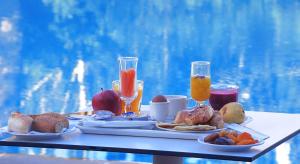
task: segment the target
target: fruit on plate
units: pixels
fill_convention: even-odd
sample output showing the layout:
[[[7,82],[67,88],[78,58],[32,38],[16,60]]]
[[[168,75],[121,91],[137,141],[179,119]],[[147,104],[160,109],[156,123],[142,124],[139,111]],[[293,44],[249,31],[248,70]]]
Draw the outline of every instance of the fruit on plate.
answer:
[[[167,98],[165,96],[161,95],[158,95],[152,98],[152,102],[167,102]]]
[[[240,123],[244,122],[245,117],[245,113],[243,108],[242,105],[236,102],[232,102],[225,105],[221,108],[220,113],[222,115],[224,122],[229,123],[236,123],[240,124]]]
[[[102,92],[98,93],[97,94],[93,96],[92,101],[92,105],[94,112],[101,110],[107,110],[112,112],[117,115],[120,115],[121,113],[121,100],[119,96],[112,90],[103,90],[102,88]]]
[[[227,131],[223,130],[218,133],[214,133],[209,135],[204,138],[204,142],[221,145],[245,145],[254,144],[258,142],[258,141],[253,138],[252,135],[246,132],[241,133],[239,134],[235,131]]]

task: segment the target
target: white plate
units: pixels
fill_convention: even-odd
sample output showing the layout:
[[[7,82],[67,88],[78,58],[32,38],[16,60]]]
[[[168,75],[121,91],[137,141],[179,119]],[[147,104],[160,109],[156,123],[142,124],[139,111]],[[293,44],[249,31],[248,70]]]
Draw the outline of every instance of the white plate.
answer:
[[[178,130],[166,128],[163,128],[156,125],[156,129],[157,128],[161,130],[163,130],[175,132],[179,132],[194,133],[208,133],[219,132],[219,131],[227,129],[228,128],[224,128],[212,130],[205,130],[201,131],[197,130],[193,131],[192,130],[188,131]],[[245,125],[252,121],[253,120],[252,117],[248,116],[246,116],[244,122],[240,124],[242,125]],[[225,127],[227,123],[224,123]]]
[[[154,125],[157,122],[155,121],[133,121],[135,120],[129,121],[109,121],[91,120],[82,120],[79,124],[80,126],[91,127],[111,128],[138,128],[150,126]]]
[[[156,125],[156,129],[157,128],[161,130],[176,132],[192,133],[209,133],[218,132],[224,129],[225,128],[210,130],[201,130],[203,131],[197,130],[178,130],[166,128],[163,128]]]
[[[63,132],[59,133],[44,133],[32,131],[28,133],[20,133],[7,131],[7,127],[3,128],[3,132],[14,136],[19,139],[26,140],[46,140],[56,138],[64,135],[75,131],[76,130],[76,126],[75,128],[74,126],[67,129]]]
[[[198,141],[201,145],[209,147],[217,150],[224,151],[244,151],[248,150],[253,147],[255,146],[262,145],[264,142],[264,140],[262,140],[255,144],[243,145],[222,145],[212,144],[204,142],[204,137],[200,137],[199,136]]]

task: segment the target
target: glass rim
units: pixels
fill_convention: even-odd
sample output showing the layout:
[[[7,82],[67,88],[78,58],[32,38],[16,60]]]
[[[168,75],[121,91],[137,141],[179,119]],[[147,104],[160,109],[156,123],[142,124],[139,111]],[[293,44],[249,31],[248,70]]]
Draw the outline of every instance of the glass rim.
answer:
[[[119,80],[113,80],[112,83],[119,83],[121,81]],[[141,84],[142,83],[143,85],[144,81],[142,80],[136,80],[138,81],[136,82]]]
[[[138,57],[128,57],[130,56],[126,57],[121,57],[123,56],[119,57],[118,56],[118,60],[123,60],[130,61],[130,60],[134,61],[138,61]]]
[[[210,88],[213,90],[223,90],[230,89],[234,89],[238,90],[239,88],[240,87],[236,84],[231,84],[221,83],[217,83],[215,84],[211,84]]]
[[[210,65],[210,62],[208,61],[193,61],[192,64],[193,66],[194,64],[201,65]]]

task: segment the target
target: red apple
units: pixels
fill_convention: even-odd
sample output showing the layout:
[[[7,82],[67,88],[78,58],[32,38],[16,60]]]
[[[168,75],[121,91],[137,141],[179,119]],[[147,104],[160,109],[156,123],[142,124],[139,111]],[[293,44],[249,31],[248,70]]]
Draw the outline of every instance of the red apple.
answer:
[[[112,112],[117,115],[120,115],[121,113],[121,100],[119,96],[112,90],[104,90],[104,92],[102,88],[102,92],[98,93],[97,94],[93,96],[92,101],[92,106],[94,111],[103,110],[107,110]]]

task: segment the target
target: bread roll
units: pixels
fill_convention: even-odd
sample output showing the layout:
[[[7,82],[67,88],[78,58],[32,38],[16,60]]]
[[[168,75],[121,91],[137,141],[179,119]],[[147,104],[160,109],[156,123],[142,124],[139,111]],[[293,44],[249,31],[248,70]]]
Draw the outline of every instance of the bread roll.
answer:
[[[64,125],[67,129],[69,126],[69,122],[67,118],[63,115],[57,113],[50,112],[50,113],[41,114],[44,115],[51,117],[52,117],[62,122],[63,122]]]
[[[35,131],[43,132],[48,133],[61,133],[64,128],[68,128],[69,127],[69,123],[66,117],[57,113],[46,113],[44,114],[43,114],[36,116],[35,117],[32,128]]]
[[[8,120],[8,131],[22,133],[28,133],[31,129],[32,124],[33,120],[30,116],[19,114],[21,113],[14,112],[16,113],[12,113]]]

